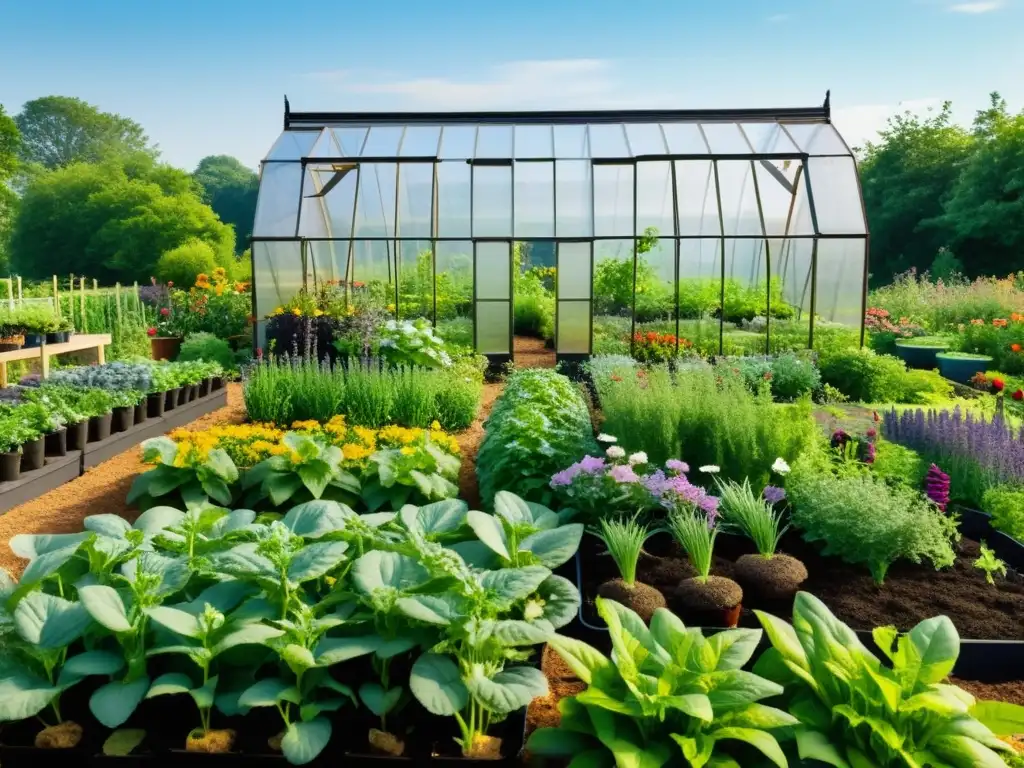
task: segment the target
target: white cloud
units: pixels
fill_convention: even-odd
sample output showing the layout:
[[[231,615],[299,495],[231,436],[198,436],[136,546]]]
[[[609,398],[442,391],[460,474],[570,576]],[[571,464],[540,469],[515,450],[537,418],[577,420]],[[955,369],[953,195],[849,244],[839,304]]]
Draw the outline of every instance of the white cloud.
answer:
[[[955,4],[949,7],[950,12],[969,14],[981,14],[991,12],[1000,9],[1005,5],[1004,0],[984,0],[980,1]]]
[[[456,78],[436,77],[390,80],[379,75],[373,79],[359,78],[349,71],[310,73],[312,77],[334,85],[341,91],[369,96],[381,96],[401,102],[403,107],[437,110],[636,108],[660,106],[668,101],[665,94],[641,94],[615,75],[613,62],[600,59],[555,59],[511,62],[489,68],[477,77]]]
[[[879,130],[884,128],[889,117],[907,111],[920,115],[931,109],[937,109],[943,102],[937,98],[919,98],[921,99],[906,100],[897,104],[859,105],[835,108],[832,112],[832,119],[835,126],[850,147],[861,147],[867,141],[875,141]]]

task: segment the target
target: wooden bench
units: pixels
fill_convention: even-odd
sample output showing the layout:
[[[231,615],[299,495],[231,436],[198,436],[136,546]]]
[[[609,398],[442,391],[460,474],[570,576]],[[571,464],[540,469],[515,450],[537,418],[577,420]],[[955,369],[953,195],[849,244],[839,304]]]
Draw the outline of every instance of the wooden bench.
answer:
[[[105,354],[104,347],[112,342],[111,334],[76,334],[68,342],[55,344],[43,344],[39,347],[27,348],[6,352],[0,352],[0,387],[8,387],[8,363],[17,361],[30,360],[39,360],[41,367],[41,375],[44,379],[49,376],[50,358],[56,355],[92,349],[96,350],[97,362],[102,365],[105,361]]]

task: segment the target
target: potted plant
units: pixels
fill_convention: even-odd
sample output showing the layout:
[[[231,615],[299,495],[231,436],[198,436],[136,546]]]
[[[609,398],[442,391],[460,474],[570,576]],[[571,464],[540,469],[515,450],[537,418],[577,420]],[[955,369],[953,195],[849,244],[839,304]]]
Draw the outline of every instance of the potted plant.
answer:
[[[789,526],[782,526],[782,513],[773,508],[772,500],[780,503],[785,493],[771,485],[766,488],[765,498],[756,497],[747,479],[742,485],[734,481],[722,482],[716,478],[718,484],[723,528],[733,530],[753,541],[759,553],[743,555],[737,560],[734,573],[737,581],[745,591],[757,594],[766,601],[790,601],[808,576],[806,566],[798,559],[776,552],[779,541]]]
[[[163,416],[168,398],[168,392],[174,388],[174,377],[170,366],[158,363],[153,365],[150,380],[150,385],[147,396],[147,412],[149,417],[158,418]]]
[[[895,351],[897,356],[904,360],[908,368],[913,368],[931,370],[937,367],[936,355],[949,349],[950,343],[948,338],[933,336],[920,336],[922,337],[903,338],[895,340]]]
[[[127,431],[135,425],[134,417],[136,405],[143,399],[142,393],[136,390],[114,390],[109,393],[112,407],[112,421],[111,432],[115,433]]]
[[[175,360],[179,354],[183,338],[178,325],[172,299],[168,297],[165,305],[158,308],[154,324],[150,326],[147,332],[151,341],[151,354],[153,359],[171,361]]]
[[[972,377],[979,372],[986,371],[993,360],[992,356],[963,352],[938,352],[936,357],[941,375],[953,381],[964,384],[970,383]]]
[[[0,411],[0,482],[13,482],[20,479],[22,458],[22,447],[24,442],[31,439],[33,432],[14,408]]]
[[[88,442],[97,442],[110,437],[113,417],[112,410],[112,404],[110,393],[103,390],[93,389],[82,399],[90,415],[88,426]]]
[[[56,318],[52,310],[46,307],[38,306],[23,306],[16,311],[16,315],[21,326],[24,330],[24,348],[31,348],[40,347],[46,340],[46,334],[55,327]]]
[[[45,442],[44,437],[59,428],[63,421],[45,405],[35,401],[28,401],[16,407],[16,413],[22,420],[30,434],[22,446],[22,458],[21,467],[22,471],[32,471],[43,468],[45,462]]]
[[[627,521],[600,519],[601,537],[620,572],[620,577],[604,582],[598,589],[598,596],[620,603],[639,615],[645,622],[649,622],[656,609],[666,607],[667,603],[662,593],[653,587],[638,581],[636,575],[638,561],[648,534],[647,527],[638,523],[635,517]]]
[[[65,343],[69,341],[71,335],[74,331],[74,326],[70,319],[65,317],[55,317],[52,326],[52,330],[49,330],[46,335],[46,343],[50,344]]]
[[[695,507],[680,506],[671,511],[668,517],[669,530],[686,553],[697,575],[682,581],[677,589],[675,597],[684,609],[683,615],[687,624],[692,626],[735,627],[739,619],[743,594],[742,587],[730,578],[710,575],[714,546],[719,530],[714,517]]]
[[[0,315],[0,352],[14,351],[20,349],[24,344],[24,329],[16,321],[13,315],[9,312],[2,312]]]

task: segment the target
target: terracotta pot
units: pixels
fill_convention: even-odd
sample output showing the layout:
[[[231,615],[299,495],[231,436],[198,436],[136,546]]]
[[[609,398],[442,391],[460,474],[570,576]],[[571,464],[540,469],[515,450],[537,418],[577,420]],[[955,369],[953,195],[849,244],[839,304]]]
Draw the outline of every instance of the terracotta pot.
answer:
[[[154,360],[165,360],[172,361],[176,359],[179,353],[183,339],[180,337],[151,337],[151,355]]]
[[[158,418],[164,416],[165,404],[167,397],[167,392],[150,393],[147,397],[147,409],[149,417]]]
[[[67,452],[67,430],[64,426],[54,432],[45,436],[45,456],[64,457]]]
[[[147,412],[148,410],[148,405],[147,400],[143,400],[134,407],[134,424],[140,424],[147,420],[148,416]]]
[[[67,447],[70,450],[83,450],[88,441],[89,425],[89,420],[84,420],[76,424],[67,425],[66,429]]]
[[[172,410],[177,407],[180,393],[180,388],[172,388],[166,392],[164,411]]]
[[[134,426],[134,406],[127,406],[113,408],[111,432],[115,433],[127,431]]]
[[[88,442],[97,442],[109,438],[111,433],[113,413],[107,413],[103,415],[91,417],[89,421],[89,427]]]
[[[21,465],[21,471],[26,472],[41,469],[45,463],[45,444],[43,438],[41,437],[34,440],[27,442],[22,445]]]
[[[12,482],[17,481],[20,477],[21,454],[14,452],[5,452],[0,454],[0,482]]]
[[[36,333],[26,333],[24,336],[24,348],[36,348],[41,346],[45,339],[45,335]]]

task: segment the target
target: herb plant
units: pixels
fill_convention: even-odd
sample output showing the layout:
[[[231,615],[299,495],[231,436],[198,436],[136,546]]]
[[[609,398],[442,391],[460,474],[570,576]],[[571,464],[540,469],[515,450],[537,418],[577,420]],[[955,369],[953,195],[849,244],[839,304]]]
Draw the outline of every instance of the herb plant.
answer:
[[[648,528],[638,522],[635,517],[629,520],[610,520],[600,519],[601,537],[605,544],[620,573],[622,579],[626,584],[631,586],[636,583],[636,573],[639,557],[648,536]]]
[[[719,530],[707,516],[694,509],[680,508],[669,513],[667,520],[668,529],[686,553],[691,564],[697,573],[696,579],[703,583],[707,583],[710,573],[714,546]]]
[[[980,556],[975,560],[974,567],[984,571],[987,584],[994,585],[994,574],[998,574],[1002,576],[1006,576],[1007,568],[1005,562],[998,558],[993,550],[986,546],[985,542],[980,542]]]
[[[717,482],[719,493],[722,522],[727,528],[734,528],[753,541],[760,555],[770,558],[774,555],[780,540],[788,527],[782,525],[782,511],[774,509],[768,501],[755,495],[747,479],[741,484],[734,481]]]

